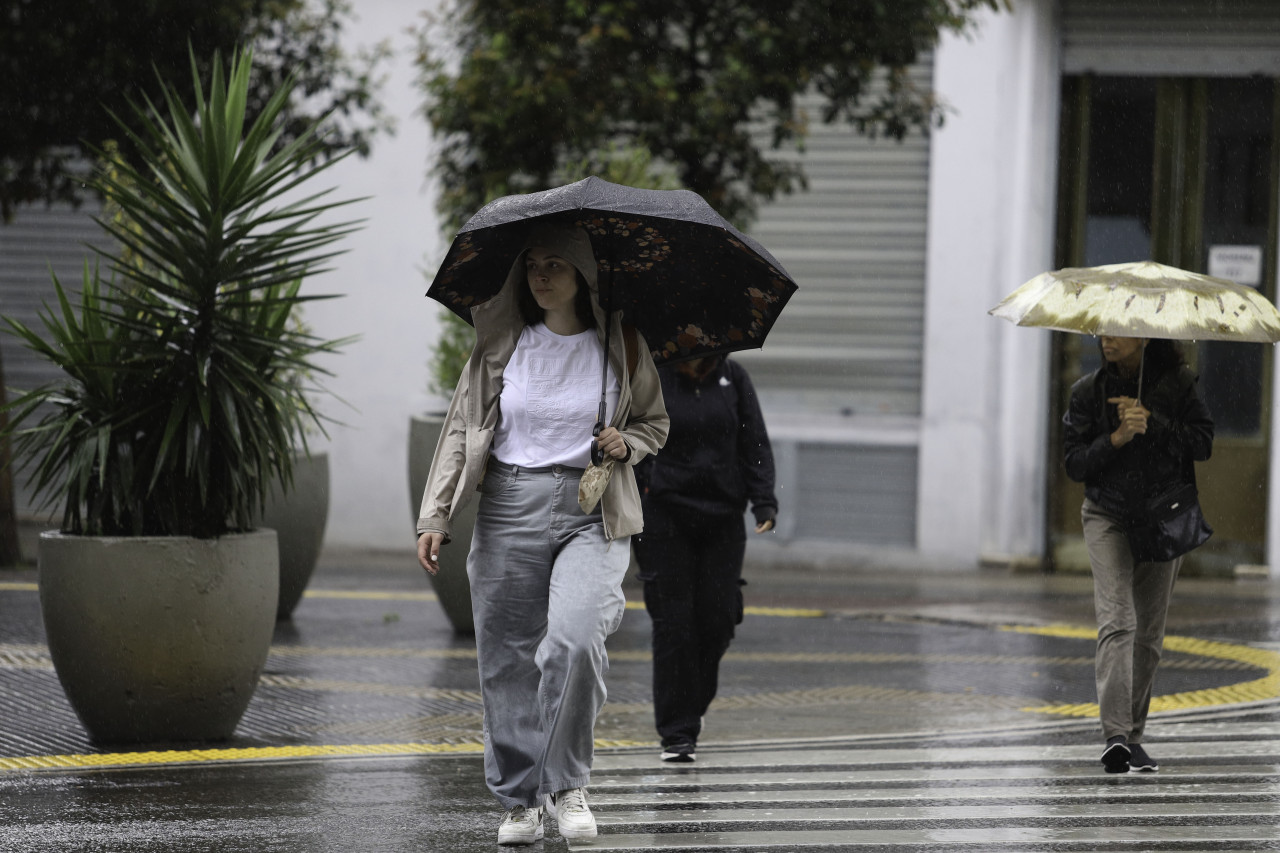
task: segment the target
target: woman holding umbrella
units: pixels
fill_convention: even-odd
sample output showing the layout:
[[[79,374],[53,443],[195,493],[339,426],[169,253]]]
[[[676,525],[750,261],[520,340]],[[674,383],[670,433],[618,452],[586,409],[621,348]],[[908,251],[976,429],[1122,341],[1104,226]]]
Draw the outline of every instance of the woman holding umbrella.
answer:
[[[1099,337],[1104,366],[1074,383],[1065,417],[1065,467],[1069,478],[1085,483],[1082,523],[1093,573],[1097,624],[1096,681],[1105,746],[1101,758],[1106,772],[1155,771],[1159,766],[1142,745],[1154,678],[1162,650],[1168,604],[1184,552],[1198,540],[1152,555],[1138,534],[1163,495],[1177,494],[1183,497],[1163,502],[1171,508],[1194,501],[1194,462],[1210,458],[1214,424],[1196,389],[1197,380],[1172,340],[1106,336]],[[1209,533],[1196,507],[1194,533],[1201,542]]]
[[[468,563],[484,714],[486,782],[507,811],[498,831],[498,844],[524,846],[543,837],[544,806],[553,808],[560,834],[569,839],[595,836],[596,826],[585,797],[593,755],[593,727],[605,699],[606,639],[619,625],[626,605],[620,587],[629,562],[629,537],[642,529],[642,513],[632,466],[662,447],[668,426],[658,375],[646,343],[616,315],[606,318],[596,299],[596,262],[587,233],[573,225],[539,224],[530,233],[498,294],[471,309],[477,342],[455,392],[428,479],[417,524],[419,562],[431,574],[439,570],[438,549],[449,541],[450,519],[478,487],[480,501]],[[597,442],[612,470],[598,503],[579,499],[580,482],[589,463],[606,338],[609,342],[605,389],[607,412]]]

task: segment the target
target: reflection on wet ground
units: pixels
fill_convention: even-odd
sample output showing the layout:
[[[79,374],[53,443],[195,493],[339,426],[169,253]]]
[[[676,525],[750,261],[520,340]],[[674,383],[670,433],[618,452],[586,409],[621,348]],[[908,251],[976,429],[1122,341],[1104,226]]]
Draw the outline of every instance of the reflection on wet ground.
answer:
[[[1096,766],[1096,720],[1086,716],[1094,699],[1089,578],[982,571],[942,574],[895,570],[813,571],[757,567],[748,572],[749,614],[723,667],[721,694],[709,716],[692,787],[656,763],[649,690],[648,621],[643,609],[631,609],[610,644],[609,702],[597,728],[600,749],[594,791],[605,834],[634,838],[638,849],[656,849],[644,836],[693,838],[692,827],[728,832],[920,831],[919,820],[950,828],[1098,826],[1107,811],[1077,817],[1053,811],[1101,794],[1105,808],[1123,808]],[[0,850],[489,850],[499,814],[483,785],[479,756],[480,710],[472,641],[453,634],[409,555],[346,554],[328,553],[292,622],[280,624],[266,674],[234,739],[203,754],[143,754],[90,745],[58,687],[43,642],[33,571],[0,574]],[[1268,733],[1280,670],[1278,589],[1267,581],[1181,581],[1171,610],[1169,650],[1159,676],[1152,739],[1166,739],[1165,754],[1185,757],[1124,796],[1152,802],[1217,803],[1230,795],[1259,805],[1252,816],[1218,813],[1230,826],[1253,827],[1278,797]],[[52,756],[81,767],[95,761],[140,767],[54,772],[17,769],[56,766]],[[649,800],[667,810],[695,811],[690,823],[641,816]],[[748,815],[763,808],[790,809],[767,829]],[[1265,748],[1234,746],[1214,756],[1212,743],[1250,743],[1249,731]],[[821,849],[833,842],[815,835],[787,849]],[[1055,846],[1068,840],[1027,836],[1026,843]],[[325,759],[322,755],[355,755],[362,749],[384,757]],[[1250,716],[1221,722],[1246,702]],[[992,812],[1015,804],[1035,813]],[[825,817],[794,809],[836,809]],[[551,831],[545,846],[564,848]],[[864,809],[897,808],[899,816]]]

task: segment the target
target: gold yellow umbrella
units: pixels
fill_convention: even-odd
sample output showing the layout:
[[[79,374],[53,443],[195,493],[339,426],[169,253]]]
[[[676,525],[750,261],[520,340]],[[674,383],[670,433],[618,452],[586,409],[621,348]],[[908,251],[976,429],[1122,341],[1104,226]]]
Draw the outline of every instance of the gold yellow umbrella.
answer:
[[[1224,279],[1195,273],[1149,261],[1065,269],[1042,273],[1021,286],[988,312],[1018,325],[1095,335],[1190,340],[1273,342],[1280,340],[1280,311],[1258,291]]]

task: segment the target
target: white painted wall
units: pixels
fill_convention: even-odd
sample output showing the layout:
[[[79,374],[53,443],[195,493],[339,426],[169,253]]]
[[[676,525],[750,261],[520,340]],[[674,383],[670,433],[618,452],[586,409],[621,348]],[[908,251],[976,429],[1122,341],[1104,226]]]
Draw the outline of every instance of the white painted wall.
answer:
[[[951,555],[954,564],[1042,554],[1044,533],[1048,388],[1049,332],[1012,327],[985,314],[1009,291],[1052,264],[1059,84],[1053,0],[1021,0],[1010,13],[983,15],[977,35],[944,38],[935,58],[935,90],[956,110],[932,139],[926,287],[925,352],[920,445],[917,546],[923,554]]]
[[[1058,80],[1051,0],[1022,0],[1011,14],[987,16],[975,38],[946,38],[937,53],[935,86],[957,110],[933,139],[924,393],[920,459],[919,550],[957,565],[991,554],[1039,554],[1043,537],[1048,340],[1046,333],[1009,327],[984,314],[1007,292],[1052,261],[1053,193]],[[342,422],[315,446],[329,453],[332,477],[327,545],[408,549],[411,511],[406,478],[408,419],[438,403],[426,392],[426,366],[432,338],[438,329],[438,307],[422,295],[444,252],[429,181],[431,141],[413,82],[413,42],[405,33],[432,0],[362,0],[345,39],[352,46],[391,39],[395,56],[382,100],[397,119],[397,134],[379,141],[370,160],[350,160],[331,171],[329,179],[344,196],[369,195],[357,210],[369,222],[349,240],[333,271],[308,282],[310,293],[346,293],[343,299],[308,306],[306,317],[318,335],[363,337],[326,365],[336,373],[328,386],[351,407],[323,400],[322,409]]]
[[[350,406],[323,399],[320,408],[343,424],[329,427],[329,439],[318,438],[314,447],[330,454],[331,506],[325,543],[335,546],[411,549],[412,531],[407,479],[407,438],[409,417],[430,407],[425,376],[430,342],[437,329],[437,306],[424,297],[428,282],[444,252],[427,173],[430,167],[431,138],[425,119],[414,113],[421,101],[413,83],[413,41],[405,32],[433,0],[361,0],[343,41],[351,48],[390,39],[394,54],[382,102],[398,122],[395,136],[378,139],[368,160],[348,159],[317,180],[317,185],[335,184],[340,197],[371,196],[350,210],[367,221],[362,231],[343,242],[348,252],[334,262],[334,271],[312,278],[305,284],[309,293],[342,293],[344,298],[307,306],[304,317],[318,335],[335,338],[358,333],[363,338],[323,364],[337,375],[327,380],[328,387]]]

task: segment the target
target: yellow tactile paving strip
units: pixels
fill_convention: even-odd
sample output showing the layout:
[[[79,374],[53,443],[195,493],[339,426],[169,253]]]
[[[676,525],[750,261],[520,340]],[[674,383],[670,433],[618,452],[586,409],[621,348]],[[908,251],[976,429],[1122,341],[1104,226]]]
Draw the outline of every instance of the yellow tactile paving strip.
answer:
[[[304,591],[305,598],[400,601],[436,601],[437,597],[433,593],[400,591],[377,591],[317,589]],[[820,618],[826,615],[825,611],[817,609],[754,607],[748,607],[744,610],[749,615],[801,618]],[[34,583],[20,582],[0,582],[0,591],[38,591],[38,585]],[[632,610],[644,610],[643,602],[628,601],[626,607]]]
[[[447,743],[404,742],[27,756],[0,759],[0,771],[136,767],[308,759],[392,757],[481,753],[480,739],[456,738]],[[1190,656],[1164,662],[1165,666],[1192,669],[1263,669],[1267,675],[1238,685],[1153,697],[1152,711],[1212,707],[1280,697],[1280,653],[1240,645],[1172,636],[1166,638],[1166,649]],[[944,694],[880,687],[852,685],[808,690],[762,692],[743,696],[724,696],[716,701],[723,707],[796,707],[875,701],[938,703],[961,701],[986,702],[1031,713],[1076,717],[1098,716],[1097,704],[1031,706],[1016,697]],[[816,653],[729,653],[726,659],[755,663],[907,664],[924,662],[959,665],[1092,665],[1092,656],[1056,657],[1001,655],[828,652]],[[368,682],[264,675],[261,684],[275,688],[447,700],[480,704],[477,692]],[[474,659],[475,649],[422,649],[355,647],[280,646],[272,648],[272,656],[301,657]],[[0,668],[51,670],[47,647],[35,644],[0,644]],[[331,599],[425,601],[436,600],[432,593],[318,589],[307,591],[306,597]],[[1094,638],[1094,628],[1067,624],[1042,627],[1000,626],[1000,630],[1082,640]],[[822,618],[825,610],[751,607],[748,614],[785,618]],[[648,661],[648,651],[618,651],[610,654],[617,661]],[[648,705],[615,704],[605,710],[612,713],[647,712]],[[37,592],[35,583],[0,583],[0,591]],[[649,745],[646,741],[597,740],[598,748]],[[394,737],[402,732],[392,720],[382,734]],[[336,726],[328,734],[341,737],[343,726]],[[628,609],[644,609],[641,602],[628,602]]]
[[[180,750],[145,752],[37,756],[14,758],[0,758],[0,771],[146,767],[153,766],[194,765],[221,762],[254,762],[333,758],[406,757],[427,755],[480,754],[484,748],[478,743],[450,744],[400,743],[391,744],[312,746]],[[644,746],[648,743],[608,740],[596,740],[596,748]]]
[[[368,600],[436,601],[437,597],[430,593],[339,590],[329,590],[319,589],[306,591],[303,597],[314,598]],[[758,607],[749,606],[745,608],[746,615],[752,615],[797,618],[820,618],[826,615],[825,611],[818,609]],[[630,610],[644,610],[644,603],[637,601],[627,601],[626,608]]]
[[[315,590],[306,590],[303,595],[307,598],[328,599],[373,600],[435,601],[438,597],[432,593],[418,592],[394,591],[327,590],[319,589]]]
[[[123,767],[187,764],[233,761],[260,761],[334,757],[349,758],[474,753],[482,751],[482,747],[474,744],[410,744],[393,744],[241,748],[37,756],[0,759],[0,770],[22,770]]]
[[[1267,674],[1258,679],[1217,688],[1190,691],[1153,697],[1150,709],[1154,712],[1200,708],[1277,699],[1280,695],[1280,653],[1248,646],[1176,636],[1165,636],[1164,650],[1207,658],[1229,661],[1266,670]],[[1097,629],[1082,626],[1056,625],[1043,627],[1007,626],[1004,630],[1048,636],[1082,639],[1094,639]],[[1099,717],[1099,706],[1095,703],[1026,707],[1025,711],[1075,717]]]

